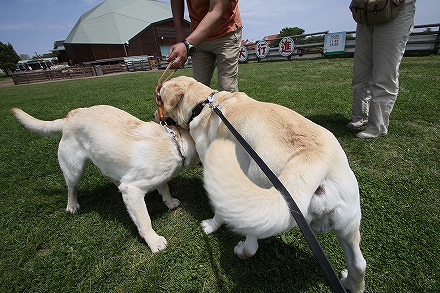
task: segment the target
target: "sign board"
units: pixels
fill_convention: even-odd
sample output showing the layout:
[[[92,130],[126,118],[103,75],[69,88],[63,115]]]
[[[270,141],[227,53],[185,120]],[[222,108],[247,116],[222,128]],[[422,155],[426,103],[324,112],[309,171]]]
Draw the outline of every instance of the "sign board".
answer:
[[[293,53],[294,49],[294,42],[292,38],[288,37],[285,37],[280,41],[279,46],[279,52],[281,56],[286,57],[290,56]]]
[[[346,51],[345,50],[346,32],[336,32],[338,33],[333,33],[325,34],[324,45],[324,55],[329,55],[342,54]]]
[[[262,40],[258,41],[257,41],[255,49],[256,56],[261,59],[267,56],[269,52],[269,45],[266,41]]]
[[[245,46],[241,46],[239,50],[238,56],[239,62],[246,62],[248,57],[248,50]]]

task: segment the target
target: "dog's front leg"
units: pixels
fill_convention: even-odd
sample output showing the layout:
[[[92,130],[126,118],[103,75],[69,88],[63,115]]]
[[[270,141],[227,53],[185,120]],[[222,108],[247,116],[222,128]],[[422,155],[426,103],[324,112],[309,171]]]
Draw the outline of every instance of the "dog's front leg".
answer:
[[[153,253],[157,252],[166,248],[167,242],[165,238],[159,235],[152,229],[151,220],[148,213],[144,199],[145,193],[144,191],[135,186],[121,184],[119,188],[122,194],[124,202],[129,213],[132,219],[136,225],[140,234],[144,239],[152,251]]]
[[[162,200],[166,205],[169,209],[173,209],[177,208],[180,204],[180,202],[178,199],[171,197],[170,190],[169,192],[169,187],[167,183],[165,183],[160,186],[157,189],[159,193],[162,197]]]
[[[224,220],[216,213],[212,219],[208,219],[201,222],[201,227],[202,225],[203,230],[206,234],[210,234],[216,231],[224,222]]]
[[[236,245],[234,249],[234,253],[241,259],[246,259],[251,257],[255,254],[258,249],[258,241],[256,237],[247,235],[245,242],[241,241]]]
[[[66,209],[67,212],[75,214],[73,213],[75,213],[79,210],[80,206],[77,199],[77,190],[76,186],[68,186],[68,201]]]

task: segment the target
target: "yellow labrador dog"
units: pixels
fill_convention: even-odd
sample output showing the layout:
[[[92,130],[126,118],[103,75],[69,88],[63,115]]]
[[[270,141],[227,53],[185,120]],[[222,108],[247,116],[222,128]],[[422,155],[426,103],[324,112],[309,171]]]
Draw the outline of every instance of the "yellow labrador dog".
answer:
[[[240,92],[233,93],[225,92],[214,93],[212,89],[188,77],[180,76],[165,82],[160,92],[164,105],[164,115],[173,118],[181,127],[188,128],[196,144],[197,151],[204,166],[204,184],[215,212],[214,218],[201,222],[205,233],[212,233],[225,223],[238,233],[246,236],[246,241],[238,243],[234,250],[235,254],[241,258],[251,257],[258,249],[258,239],[269,237],[293,228],[296,224],[283,197],[272,185],[257,165],[239,144],[219,118],[209,107],[207,97],[211,96],[214,104],[218,106],[224,115],[262,158],[285,186],[294,199],[313,230],[318,233],[335,231],[337,239],[345,254],[348,270],[344,270],[341,281],[346,288],[352,292],[363,292],[366,263],[360,249],[360,227],[361,214],[358,184],[342,148],[332,133],[295,112],[279,105],[257,101]]]
[[[163,201],[169,209],[174,209],[180,204],[179,200],[171,197],[167,182],[181,169],[198,163],[199,159],[192,139],[187,130],[180,128],[175,128],[175,138],[160,125],[154,122],[144,122],[124,111],[110,106],[100,105],[87,108],[80,108],[70,111],[66,117],[52,121],[45,121],[39,120],[16,108],[10,110],[22,125],[28,129],[41,135],[56,136],[62,132],[58,150],[58,160],[68,187],[68,194],[67,211],[73,213],[77,212],[79,205],[77,199],[77,185],[82,176],[87,161],[91,160],[100,170],[104,175],[109,177],[118,187],[122,194],[125,205],[140,234],[153,252],[158,252],[166,247],[168,241],[153,230],[144,199],[145,193],[157,189],[161,195]]]

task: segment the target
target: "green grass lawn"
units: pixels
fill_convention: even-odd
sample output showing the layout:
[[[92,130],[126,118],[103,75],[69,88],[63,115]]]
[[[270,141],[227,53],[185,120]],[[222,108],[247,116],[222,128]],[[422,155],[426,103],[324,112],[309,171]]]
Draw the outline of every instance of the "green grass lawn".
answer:
[[[155,231],[167,238],[169,245],[163,252],[153,255],[140,237],[126,210],[117,188],[92,165],[88,166],[78,189],[81,212],[75,215],[65,213],[67,190],[57,162],[57,139],[44,137],[28,132],[8,112],[11,107],[19,107],[42,120],[63,117],[70,109],[100,104],[114,105],[144,120],[150,120],[155,109],[154,90],[160,72],[141,72],[111,76],[0,88],[1,133],[0,142],[0,292],[330,292],[329,287],[311,251],[298,229],[261,241],[257,254],[249,260],[240,260],[233,255],[233,248],[243,237],[223,228],[212,235],[205,235],[199,226],[199,221],[213,216],[202,182],[202,167],[197,167],[180,173],[170,184],[173,195],[181,200],[182,206],[172,212],[167,209],[156,191],[145,197]],[[345,150],[359,182],[363,217],[361,227],[362,239],[361,248],[367,261],[366,292],[440,292],[440,248],[439,165],[440,55],[428,57],[404,58],[401,65],[400,94],[392,114],[389,135],[373,140],[360,140],[345,125],[351,117],[351,81],[352,59],[327,59],[269,63],[240,64],[239,87],[253,98],[285,105],[333,132]],[[333,233],[317,236],[337,273],[346,266],[343,255]],[[191,75],[191,69],[178,70],[178,75]]]

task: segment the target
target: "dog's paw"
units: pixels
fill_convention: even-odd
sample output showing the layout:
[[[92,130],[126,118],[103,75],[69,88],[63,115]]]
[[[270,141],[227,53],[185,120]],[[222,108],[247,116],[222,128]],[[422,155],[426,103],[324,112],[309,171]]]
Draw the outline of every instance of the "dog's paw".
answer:
[[[67,206],[66,208],[66,212],[74,214],[80,209],[80,205],[78,203],[75,205],[71,206]]]
[[[248,235],[245,242],[241,241],[234,247],[234,251],[235,255],[241,259],[246,259],[252,257],[257,252],[258,248],[258,239],[254,237]]]
[[[244,254],[244,250],[245,244],[243,241],[239,241],[237,245],[234,248],[234,253],[237,257],[241,259],[245,259],[250,258]]]
[[[341,274],[341,280],[340,278],[341,283],[346,290],[350,292],[357,293],[363,293],[365,290],[365,285],[364,281],[356,283],[357,282],[354,282],[348,278],[348,271],[349,270],[345,269],[341,271],[340,276]]]
[[[165,249],[167,245],[167,240],[163,237],[158,235],[156,239],[153,240],[155,241],[150,241],[149,240],[148,245],[153,253],[156,253],[160,251]]]
[[[340,276],[341,274],[341,279],[343,279],[347,278],[348,274],[348,270],[346,269],[345,269],[341,271]]]
[[[172,210],[173,209],[177,208],[180,204],[180,201],[179,200],[175,198],[171,198],[170,200],[165,200],[164,202],[167,207]]]
[[[219,227],[218,223],[213,219],[206,219],[208,220],[203,220],[200,224],[203,230],[206,234],[210,234],[216,231]]]

